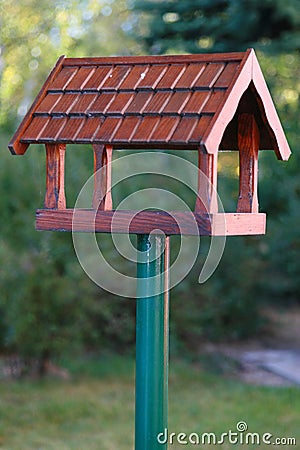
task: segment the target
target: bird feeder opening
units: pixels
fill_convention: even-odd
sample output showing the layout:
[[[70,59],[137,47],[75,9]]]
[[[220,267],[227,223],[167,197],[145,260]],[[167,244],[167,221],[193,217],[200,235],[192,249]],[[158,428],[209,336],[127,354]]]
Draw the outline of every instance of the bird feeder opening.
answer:
[[[220,151],[234,151],[239,149],[238,142],[238,129],[239,117],[243,114],[251,114],[254,118],[259,130],[259,150],[274,150],[280,159],[280,154],[278,151],[278,145],[275,134],[269,123],[262,99],[258,94],[253,83],[252,81],[249,86],[240,99],[237,109],[232,119],[228,124],[224,132],[220,145]]]

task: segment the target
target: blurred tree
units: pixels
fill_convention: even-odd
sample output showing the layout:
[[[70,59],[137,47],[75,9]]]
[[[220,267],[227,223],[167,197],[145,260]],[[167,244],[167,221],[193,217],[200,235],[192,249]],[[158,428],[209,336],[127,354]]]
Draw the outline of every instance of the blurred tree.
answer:
[[[111,344],[112,337],[116,345],[132,339],[124,330],[129,329],[133,319],[126,324],[124,319],[130,310],[131,304],[125,312],[107,293],[99,298],[99,289],[85,276],[75,257],[70,234],[58,233],[37,233],[34,228],[34,210],[42,206],[45,189],[45,157],[43,148],[32,147],[23,158],[12,158],[7,151],[8,139],[32,102],[57,58],[63,53],[69,56],[96,55],[107,55],[115,53],[129,53],[137,48],[124,32],[130,25],[125,1],[101,0],[55,0],[51,2],[40,0],[29,0],[18,2],[0,0],[0,79],[1,83],[0,98],[0,142],[3,152],[0,170],[0,204],[1,208],[0,271],[0,345],[1,351],[16,352],[29,362],[33,361],[43,370],[46,360],[54,355],[58,355],[66,349],[73,350],[84,344],[91,346]],[[71,148],[67,155],[67,201],[72,204],[83,184],[92,172],[93,152],[73,152]],[[118,324],[123,323],[123,329],[119,330]]]
[[[143,40],[147,52],[157,54],[175,52],[186,52],[195,53],[211,51],[230,51],[245,50],[248,46],[275,51],[281,50],[288,51],[300,50],[300,23],[299,0],[268,0],[264,1],[256,0],[169,0],[165,1],[151,0],[134,0],[134,9],[138,15],[136,31],[138,38]]]
[[[34,228],[35,208],[42,206],[45,189],[44,176],[44,157],[36,146],[21,158],[10,156],[6,149],[3,153],[0,169],[0,206],[1,210],[0,267],[0,352],[17,353],[25,362],[28,369],[33,365],[42,374],[50,358],[57,357],[66,351],[73,352],[88,347],[89,349],[116,348],[120,351],[128,346],[134,338],[134,301],[120,304],[120,300],[102,291],[85,275],[75,256],[70,233],[36,232]],[[91,172],[87,159],[92,160],[92,149],[76,152],[70,147],[72,163],[67,172],[68,186],[73,187],[68,193],[68,201],[72,203],[76,195]],[[110,252],[110,241],[103,236],[102,243]]]
[[[131,28],[131,23],[126,0],[54,0],[50,2],[46,0],[29,0],[18,2],[12,2],[8,0],[0,0],[0,79],[1,83],[0,98],[0,125],[13,128],[17,116],[22,117],[43,83],[49,71],[62,53],[68,56],[93,56],[134,53],[138,51],[138,45],[125,32]]]

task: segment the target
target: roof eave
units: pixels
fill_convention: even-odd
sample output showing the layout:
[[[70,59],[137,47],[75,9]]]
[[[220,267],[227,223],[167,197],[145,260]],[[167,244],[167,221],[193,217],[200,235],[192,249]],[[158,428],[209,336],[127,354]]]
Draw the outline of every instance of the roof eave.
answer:
[[[228,91],[223,102],[219,106],[218,110],[216,112],[213,120],[204,135],[200,143],[201,148],[207,152],[213,154],[218,152],[221,141],[227,126],[232,119],[237,109],[241,97],[248,87],[251,81],[252,71],[252,60],[251,55],[252,51],[251,49],[246,52],[242,61],[239,70],[228,88]]]
[[[8,145],[9,149],[13,155],[21,155],[25,153],[29,145],[29,144],[21,142],[22,136],[29,124],[34,112],[45,96],[47,91],[48,86],[52,81],[53,79],[61,69],[65,57],[63,54],[58,60],[56,64],[50,73],[47,79],[43,85],[39,93],[32,104],[30,108],[24,117],[11,140]]]
[[[249,86],[250,82],[252,81],[258,94],[262,100],[268,124],[274,133],[275,139],[273,149],[276,154],[278,159],[284,160],[288,160],[291,153],[290,149],[268,88],[253,49],[249,49],[245,56],[240,69],[237,75],[233,80],[228,90],[228,93],[224,101],[216,112],[213,122],[207,130],[200,143],[201,148],[207,152],[212,154],[218,151],[221,141],[227,126],[234,116],[236,112],[239,102],[243,94]]]
[[[252,53],[252,63],[253,69],[252,80],[258,94],[262,100],[266,116],[268,123],[272,130],[274,134],[276,141],[273,149],[276,154],[278,159],[287,161],[291,155],[291,151],[284,132],[278,115],[276,110],[270,93],[263,75],[256,56],[254,50]]]

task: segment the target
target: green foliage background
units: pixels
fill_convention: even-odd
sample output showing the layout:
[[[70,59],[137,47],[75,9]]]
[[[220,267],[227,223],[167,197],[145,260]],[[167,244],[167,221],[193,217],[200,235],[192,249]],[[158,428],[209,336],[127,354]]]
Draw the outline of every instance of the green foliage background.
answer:
[[[41,361],[67,351],[103,349],[108,347],[122,351],[129,349],[134,341],[134,300],[122,300],[100,290],[83,273],[75,256],[70,235],[62,233],[37,233],[34,228],[34,212],[43,204],[45,163],[43,148],[32,147],[22,158],[12,158],[7,149],[7,143],[58,57],[62,54],[70,56],[89,56],[155,53],[234,51],[254,46],[294,154],[288,163],[278,162],[272,153],[264,152],[260,159],[260,210],[269,212],[267,236],[229,238],[219,269],[205,285],[197,285],[197,277],[208,243],[204,241],[197,264],[191,274],[172,291],[171,318],[173,352],[188,347],[195,350],[203,339],[234,339],[251,336],[260,329],[263,322],[261,307],[266,304],[288,305],[299,301],[300,240],[299,235],[300,162],[299,149],[299,79],[300,20],[298,0],[241,0],[153,1],[131,0],[24,0],[17,2],[0,0],[0,103],[0,135],[1,151],[0,184],[1,230],[0,243],[0,347],[2,352],[17,352],[29,361],[33,358]],[[71,149],[67,153],[67,198],[72,205],[83,183],[91,173],[92,152]],[[227,209],[233,209],[237,195],[236,161],[226,153],[220,160],[220,195]],[[101,236],[102,246],[115,258],[110,240]]]

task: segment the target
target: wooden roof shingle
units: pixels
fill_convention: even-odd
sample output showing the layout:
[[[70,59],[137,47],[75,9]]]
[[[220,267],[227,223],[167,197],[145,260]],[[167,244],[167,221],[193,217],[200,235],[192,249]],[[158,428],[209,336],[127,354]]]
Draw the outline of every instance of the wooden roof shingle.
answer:
[[[60,58],[8,146],[13,154],[23,154],[30,144],[45,143],[75,143],[110,144],[117,148],[143,147],[196,149],[200,146],[210,154],[220,150],[237,149],[236,122],[240,110],[255,114],[260,131],[260,149],[274,149],[279,159],[288,159],[290,150],[253,49],[243,53],[166,56],[112,57],[102,58]]]

